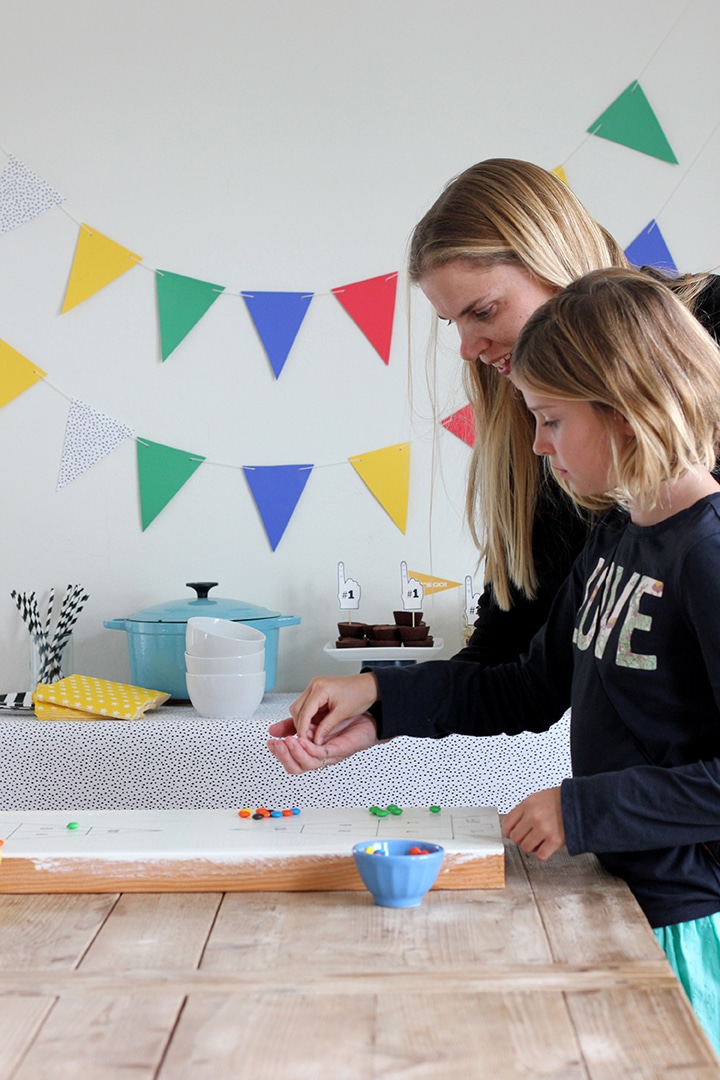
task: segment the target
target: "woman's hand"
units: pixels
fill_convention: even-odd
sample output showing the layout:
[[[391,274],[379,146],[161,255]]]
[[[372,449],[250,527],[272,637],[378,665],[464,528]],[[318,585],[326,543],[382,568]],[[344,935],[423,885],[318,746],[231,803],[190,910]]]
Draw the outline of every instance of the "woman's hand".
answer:
[[[290,707],[290,712],[298,737],[322,746],[337,726],[347,720],[365,713],[378,698],[379,694],[376,680],[372,672],[353,676],[327,677],[316,677]]]
[[[561,790],[559,786],[532,794],[525,799],[509,812],[503,819],[502,828],[503,835],[514,842],[526,853],[534,853],[540,861],[545,861],[553,854],[565,845],[565,836],[561,805]]]
[[[269,749],[289,774],[299,774],[333,765],[357,752],[378,744],[375,722],[369,715],[357,715],[337,724],[332,737],[320,745],[309,739],[295,735],[295,727],[292,718],[270,725],[269,732],[272,737],[267,743]]]

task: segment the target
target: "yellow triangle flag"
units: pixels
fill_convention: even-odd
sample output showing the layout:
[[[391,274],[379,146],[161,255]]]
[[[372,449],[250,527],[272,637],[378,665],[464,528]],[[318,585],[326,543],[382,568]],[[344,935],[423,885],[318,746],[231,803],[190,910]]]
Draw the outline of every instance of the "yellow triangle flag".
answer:
[[[427,575],[411,570],[409,573],[411,577],[419,581],[423,586],[426,595],[437,592],[439,592],[457,587],[460,587],[461,583],[447,579],[443,579]]]
[[[65,297],[61,312],[64,313],[109,284],[140,261],[140,257],[99,232],[83,224],[80,228],[76,250]]]
[[[358,474],[400,530],[404,533],[406,527],[408,503],[410,463],[410,443],[403,443],[353,457],[348,459]]]
[[[6,343],[0,340],[0,408],[46,376],[46,373]]]
[[[569,186],[566,173],[564,168],[562,164],[552,170],[553,174],[554,174],[560,178],[562,182]]]

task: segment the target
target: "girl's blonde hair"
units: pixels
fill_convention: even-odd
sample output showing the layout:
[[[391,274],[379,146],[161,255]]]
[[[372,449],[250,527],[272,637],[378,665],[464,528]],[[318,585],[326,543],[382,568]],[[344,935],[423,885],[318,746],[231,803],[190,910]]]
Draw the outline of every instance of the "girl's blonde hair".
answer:
[[[472,166],[452,181],[414,229],[410,243],[407,276],[416,285],[431,271],[456,259],[484,268],[499,264],[515,264],[552,289],[559,290],[591,270],[607,267],[628,267],[627,259],[613,237],[595,222],[570,189],[557,176],[532,163],[511,159],[491,159]],[[538,498],[545,480],[541,466],[532,450],[532,425],[526,408],[510,383],[491,367],[480,362],[463,364],[463,382],[475,416],[476,435],[468,476],[466,512],[471,533],[485,564],[485,579],[491,582],[500,608],[510,608],[510,583],[530,598],[535,595],[538,583],[532,552],[532,532]],[[701,290],[705,278],[684,282],[689,300]]]
[[[648,510],[657,506],[663,481],[675,481],[689,469],[713,467],[720,440],[720,348],[684,305],[664,283],[635,270],[607,269],[591,272],[550,299],[532,315],[521,332],[513,353],[513,378],[537,392],[564,400],[589,402],[608,417],[621,413],[633,429],[633,439],[613,443],[615,488],[606,494],[612,502],[628,505],[631,501]],[[598,501],[576,498],[581,505],[596,507]],[[610,433],[618,428],[607,425]]]

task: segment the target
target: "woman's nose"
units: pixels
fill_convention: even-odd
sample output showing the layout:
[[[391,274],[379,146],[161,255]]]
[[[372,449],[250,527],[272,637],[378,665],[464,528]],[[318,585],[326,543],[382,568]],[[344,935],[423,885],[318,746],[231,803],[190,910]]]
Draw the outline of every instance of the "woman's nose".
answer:
[[[459,351],[462,359],[467,362],[474,362],[487,350],[489,342],[485,338],[479,335],[460,330],[460,347]]]

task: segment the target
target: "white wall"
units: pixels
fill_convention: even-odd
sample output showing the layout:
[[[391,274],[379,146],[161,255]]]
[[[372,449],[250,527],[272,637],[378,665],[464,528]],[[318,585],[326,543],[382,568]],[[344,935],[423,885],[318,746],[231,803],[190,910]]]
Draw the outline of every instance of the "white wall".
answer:
[[[91,596],[76,628],[76,669],[109,678],[129,678],[125,635],[103,629],[103,620],[189,594],[183,583],[207,577],[221,583],[215,592],[302,616],[302,625],[281,631],[279,689],[298,690],[313,673],[340,668],[321,653],[338,620],[335,569],[339,559],[364,588],[360,618],[384,622],[398,604],[399,564],[459,581],[474,570],[473,552],[461,520],[466,446],[443,430],[433,439],[423,375],[427,312],[421,297],[412,302],[413,406],[408,405],[407,309],[401,282],[391,362],[386,368],[331,295],[316,295],[285,368],[276,382],[240,297],[222,296],[166,363],[160,362],[153,267],[245,289],[329,291],[332,287],[401,269],[411,227],[452,175],[484,156],[523,156],[551,168],[565,162],[570,185],[625,246],[659,213],[662,232],[680,269],[710,268],[720,260],[717,184],[720,136],[713,137],[720,86],[717,52],[720,10],[715,0],[579,3],[575,0],[364,0],[272,0],[262,4],[241,0],[0,0],[0,144],[64,194],[65,204],[0,237],[0,337],[46,370],[55,389],[40,383],[0,410],[2,545],[0,564],[0,690],[26,686],[27,636],[9,593],[82,582]],[[199,453],[222,465],[204,465],[144,533],[140,526],[135,447],[131,440],[60,492],[55,491],[69,403],[63,393],[132,426],[137,435]],[[680,161],[679,168],[583,133],[634,77],[642,84]],[[144,256],[140,266],[64,316],[59,313],[77,239],[74,217]],[[317,465],[276,553],[272,553],[239,466],[304,462]],[[413,439],[408,527],[403,536],[346,462],[349,456]],[[426,602],[427,617],[451,654],[460,640],[462,595],[455,589]],[[447,336],[441,367],[443,416],[462,404],[452,337]]]

